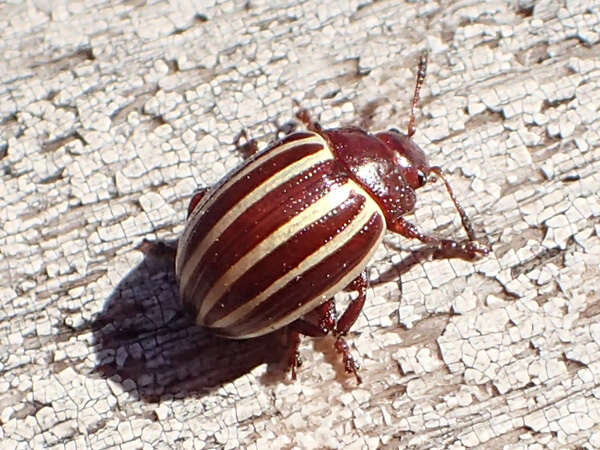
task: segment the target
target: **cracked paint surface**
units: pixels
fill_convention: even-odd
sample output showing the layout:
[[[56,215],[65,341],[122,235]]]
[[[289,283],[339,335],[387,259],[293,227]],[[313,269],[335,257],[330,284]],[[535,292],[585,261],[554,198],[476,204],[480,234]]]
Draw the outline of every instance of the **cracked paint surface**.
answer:
[[[407,448],[600,448],[600,292],[600,131],[600,3],[596,1],[474,3],[306,2],[41,2],[0,4],[0,170],[0,348],[0,442],[8,448]],[[327,127],[358,123],[373,129],[406,128],[418,54],[426,47],[431,55],[414,139],[446,173],[481,238],[488,240],[494,253],[478,262],[410,260],[420,244],[388,235],[372,261],[367,303],[348,340],[361,364],[362,386],[344,375],[328,341],[304,339],[301,350],[304,363],[293,384],[278,364],[283,334],[247,341],[227,341],[193,326],[179,306],[172,267],[162,257],[137,250],[143,238],[171,242],[181,233],[188,200],[196,187],[214,184],[243,159],[232,143],[242,129],[265,145],[292,119],[298,101]],[[441,236],[461,236],[459,220],[440,182],[421,189],[412,222]]]

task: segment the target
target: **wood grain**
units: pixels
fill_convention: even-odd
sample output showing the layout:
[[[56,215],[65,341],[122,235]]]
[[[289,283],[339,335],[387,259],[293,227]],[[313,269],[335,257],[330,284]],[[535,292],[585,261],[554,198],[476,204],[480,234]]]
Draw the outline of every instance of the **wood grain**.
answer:
[[[7,2],[0,4],[0,308],[0,440],[3,448],[419,448],[591,448],[600,447],[600,267],[600,132],[600,2],[594,1],[443,2],[359,1],[328,2],[236,1],[216,2]],[[141,252],[142,239],[173,244],[182,230],[188,200],[196,187],[214,184],[243,159],[232,143],[243,129],[265,146],[281,127],[288,129],[299,102],[327,127],[363,123],[374,129],[406,128],[418,56],[425,47],[431,52],[414,139],[445,172],[480,236],[488,241],[494,253],[475,264],[458,261],[430,261],[420,244],[387,235],[372,261],[367,305],[348,340],[361,364],[362,386],[344,374],[330,341],[305,339],[300,347],[304,363],[293,383],[277,364],[285,350],[285,334],[244,341],[228,341],[195,327],[179,304],[169,252]],[[419,190],[419,205],[412,219],[421,229],[447,237],[463,233],[450,200],[439,182]]]

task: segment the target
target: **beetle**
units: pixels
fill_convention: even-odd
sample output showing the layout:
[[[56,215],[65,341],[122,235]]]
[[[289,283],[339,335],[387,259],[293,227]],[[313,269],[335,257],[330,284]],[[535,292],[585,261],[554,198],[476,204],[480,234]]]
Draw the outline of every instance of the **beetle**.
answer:
[[[422,149],[413,142],[416,107],[426,71],[427,56],[424,52],[419,63],[407,134],[392,129],[372,134],[357,127],[325,129],[311,119],[307,111],[301,108],[296,117],[306,125],[306,131],[293,132],[259,153],[253,141],[249,141],[252,156],[212,188],[197,191],[190,201],[187,222],[176,251],[176,275],[183,304],[192,310],[197,324],[211,329],[219,335],[235,339],[256,337],[287,326],[291,337],[288,361],[294,379],[300,362],[298,351],[300,335],[319,336],[334,333],[336,351],[342,355],[345,370],[361,382],[357,365],[344,338],[356,320],[365,303],[368,281],[365,268],[387,230],[422,242],[434,248],[434,257],[474,260],[488,253],[488,249],[477,241],[470,222],[438,166],[430,166]],[[403,217],[413,211],[416,203],[415,191],[425,185],[432,174],[443,181],[461,219],[468,239],[460,241],[443,239],[423,233]],[[357,296],[338,319],[332,296],[342,290],[357,291]]]

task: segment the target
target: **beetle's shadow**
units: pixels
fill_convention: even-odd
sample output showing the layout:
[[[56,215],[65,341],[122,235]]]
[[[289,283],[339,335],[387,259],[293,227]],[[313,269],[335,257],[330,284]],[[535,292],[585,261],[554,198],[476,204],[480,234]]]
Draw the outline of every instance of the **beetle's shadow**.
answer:
[[[174,261],[170,253],[159,254],[146,248],[144,260],[121,281],[107,300],[103,310],[92,323],[95,347],[98,362],[94,370],[103,377],[118,383],[132,395],[150,403],[166,398],[200,395],[246,374],[259,365],[267,362],[269,368],[261,380],[266,383],[282,381],[288,376],[281,363],[286,355],[285,331],[273,333],[256,339],[232,340],[218,337],[206,330],[194,325],[192,316],[184,311],[179,301],[174,271]],[[172,243],[158,244],[160,249],[172,248]]]

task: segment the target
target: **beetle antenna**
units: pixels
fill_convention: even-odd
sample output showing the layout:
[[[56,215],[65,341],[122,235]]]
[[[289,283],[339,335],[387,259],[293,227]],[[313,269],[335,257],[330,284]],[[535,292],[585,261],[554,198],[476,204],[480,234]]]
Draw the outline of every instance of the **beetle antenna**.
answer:
[[[421,55],[419,62],[416,82],[410,113],[410,118],[407,132],[409,137],[413,136],[415,132],[415,108],[418,103],[420,95],[420,91],[424,81],[426,74],[428,54],[427,50],[424,50]]]
[[[430,168],[430,171],[439,177],[443,181],[450,196],[461,219],[462,225],[465,230],[470,241],[475,241],[475,234],[470,220],[466,214],[464,210],[456,198],[452,189],[446,178],[442,175],[441,168],[436,166]]]

